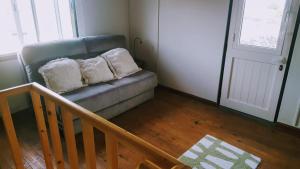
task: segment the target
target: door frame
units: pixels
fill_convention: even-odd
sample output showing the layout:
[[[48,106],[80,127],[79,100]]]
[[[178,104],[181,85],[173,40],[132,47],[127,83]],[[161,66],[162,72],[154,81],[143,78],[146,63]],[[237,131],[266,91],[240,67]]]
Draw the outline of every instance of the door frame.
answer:
[[[291,62],[295,46],[297,36],[300,22],[300,7],[298,7],[297,17],[296,20],[296,24],[293,32],[292,39],[289,51],[285,70],[284,74],[280,91],[280,93],[275,113],[274,122],[275,124],[277,121],[279,112],[281,105],[284,92]],[[224,76],[225,63],[226,59],[228,44],[229,36],[231,21],[233,6],[233,1],[235,0],[229,0],[229,6],[227,22],[226,27],[225,41],[224,42],[223,53],[221,66],[219,84],[217,101],[217,105],[220,106],[222,91]]]

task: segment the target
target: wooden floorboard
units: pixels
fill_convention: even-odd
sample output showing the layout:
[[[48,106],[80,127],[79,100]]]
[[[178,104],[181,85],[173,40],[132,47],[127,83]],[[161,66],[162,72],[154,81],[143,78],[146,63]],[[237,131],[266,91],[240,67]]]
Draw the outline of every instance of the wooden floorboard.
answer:
[[[174,156],[178,157],[190,147],[207,134],[214,136],[262,158],[262,162],[259,168],[268,169],[280,168],[285,169],[300,168],[300,140],[299,133],[278,127],[271,123],[243,116],[237,113],[231,112],[227,110],[220,109],[213,105],[201,102],[194,98],[176,93],[172,91],[160,88],[156,92],[156,98],[145,103],[111,120],[114,123],[144,139]],[[26,168],[44,168],[44,164],[33,114],[30,110],[14,114],[14,120],[18,136],[24,149],[25,156]],[[4,169],[13,168],[12,162],[8,145],[3,128],[3,124],[0,122],[0,166]],[[128,169],[133,167],[136,159],[142,158],[137,152],[132,152],[121,145],[119,156],[119,164],[121,169]],[[99,168],[105,168],[105,153],[104,138],[101,133],[97,132],[95,138],[97,154],[97,164]],[[82,137],[80,134],[76,136],[81,169],[84,168],[84,157]]]

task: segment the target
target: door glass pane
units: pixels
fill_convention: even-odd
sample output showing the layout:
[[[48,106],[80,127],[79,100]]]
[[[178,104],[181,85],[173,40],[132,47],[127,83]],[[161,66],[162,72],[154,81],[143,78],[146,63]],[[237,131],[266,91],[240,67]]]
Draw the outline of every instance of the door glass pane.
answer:
[[[33,17],[32,11],[31,4],[30,0],[18,0],[17,2],[19,14],[23,36],[24,42],[24,44],[28,44],[37,42],[36,34]]]
[[[41,41],[48,41],[55,40],[59,39],[57,26],[55,13],[54,2],[53,0],[35,0],[37,16],[39,28],[40,38]]]
[[[241,35],[240,40],[240,44],[245,45],[256,46],[266,48],[273,48],[273,49],[277,48],[277,44],[279,39],[282,21],[284,13],[285,6],[286,4],[286,0],[245,0],[243,20],[242,23]]]
[[[12,5],[10,0],[1,0],[0,11],[0,20],[1,24],[0,29],[0,54],[5,54],[15,52],[20,46],[14,17]]]

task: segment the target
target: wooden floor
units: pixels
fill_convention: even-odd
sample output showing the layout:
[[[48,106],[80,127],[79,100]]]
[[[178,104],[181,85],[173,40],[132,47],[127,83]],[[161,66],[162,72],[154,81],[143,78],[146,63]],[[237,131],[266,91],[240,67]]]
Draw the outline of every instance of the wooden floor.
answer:
[[[272,169],[278,168],[285,169],[300,168],[300,140],[299,133],[276,127],[270,123],[243,116],[239,114],[226,111],[209,104],[200,102],[197,100],[187,96],[180,95],[169,90],[161,88],[157,90],[155,99],[143,104],[132,110],[112,119],[112,122],[120,126],[160,148],[174,156],[178,157],[196,142],[207,134],[214,136],[258,156],[262,158],[262,162],[259,168]],[[33,116],[30,111],[17,113],[14,117],[17,132],[25,153],[26,168],[44,168],[43,161]],[[0,123],[0,165],[3,169],[12,168],[12,163],[2,123]],[[138,154],[120,146],[119,162],[120,168],[127,169],[132,168],[135,160],[139,158]],[[97,133],[96,139],[97,161],[99,168],[105,168],[105,153],[103,137],[101,133]],[[77,145],[79,148],[79,155],[82,169],[84,166],[84,161],[81,135],[77,135]]]

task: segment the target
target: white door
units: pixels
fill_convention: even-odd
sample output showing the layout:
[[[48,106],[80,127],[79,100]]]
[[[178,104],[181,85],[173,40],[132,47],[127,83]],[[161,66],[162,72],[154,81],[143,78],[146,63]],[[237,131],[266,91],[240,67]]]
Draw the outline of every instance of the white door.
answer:
[[[298,0],[233,0],[233,8],[229,36],[225,65],[221,99],[221,105],[261,118],[271,121],[274,120],[276,108],[284,74],[286,61],[288,56],[294,26],[296,19],[296,14],[299,4]]]

